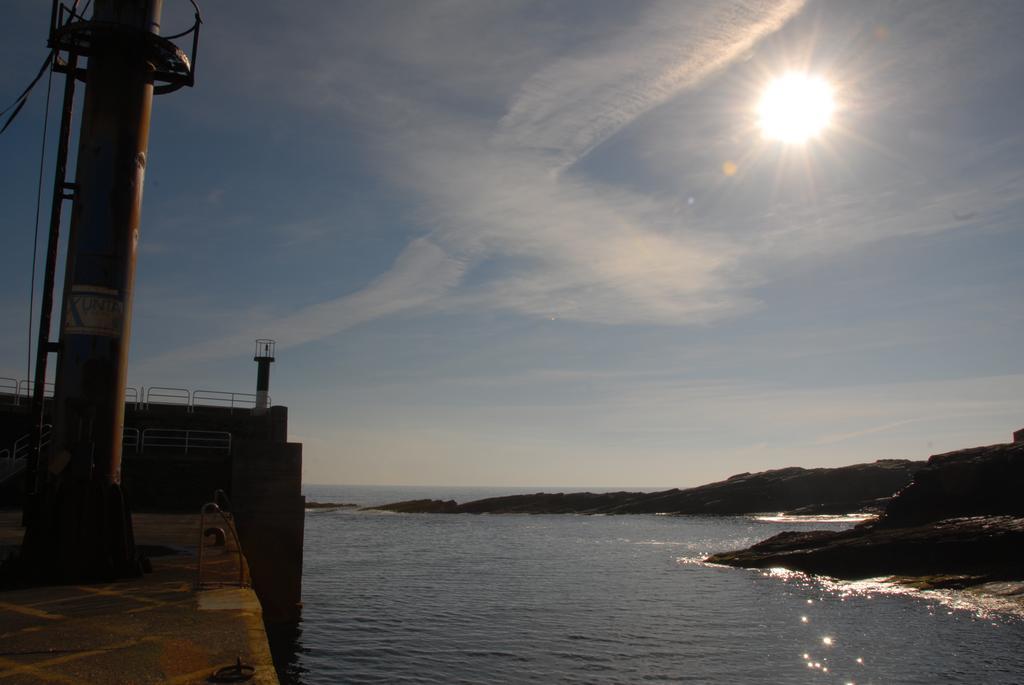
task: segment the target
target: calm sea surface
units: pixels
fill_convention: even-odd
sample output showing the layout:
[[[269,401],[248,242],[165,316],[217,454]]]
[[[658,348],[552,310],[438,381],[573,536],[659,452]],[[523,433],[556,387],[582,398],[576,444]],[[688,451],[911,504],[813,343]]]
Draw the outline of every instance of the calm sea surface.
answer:
[[[307,512],[306,524],[303,616],[289,667],[294,683],[606,683],[665,682],[722,683],[1024,683],[1024,620],[979,601],[967,601],[951,593],[906,594],[873,583],[835,584],[784,573],[777,574],[704,566],[696,560],[712,552],[745,546],[780,531],[802,527],[839,528],[847,524],[774,523],[744,517],[407,515],[340,510]],[[309,500],[371,504],[422,497],[468,500],[523,490],[451,488],[391,488],[307,486]]]

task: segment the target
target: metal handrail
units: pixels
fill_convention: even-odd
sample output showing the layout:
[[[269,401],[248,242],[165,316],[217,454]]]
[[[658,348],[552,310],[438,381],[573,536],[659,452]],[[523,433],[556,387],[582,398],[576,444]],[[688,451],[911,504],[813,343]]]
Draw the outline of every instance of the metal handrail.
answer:
[[[6,481],[9,478],[19,473],[24,467],[24,463],[15,461],[11,458],[9,449],[0,449],[0,482]]]
[[[19,405],[23,399],[31,400],[34,383],[31,379],[19,379],[8,377],[0,377],[0,395],[9,395],[13,396],[12,404]],[[140,389],[128,385],[125,389],[125,401],[139,406],[142,395]],[[47,381],[44,386],[44,397],[51,398],[55,395],[55,382]]]
[[[31,447],[30,443],[31,433],[27,433],[19,437],[14,443],[11,450],[5,449],[0,450],[1,458],[6,458],[13,462],[27,458],[27,453]],[[123,429],[123,442],[124,446],[135,447],[137,452],[138,446],[139,432],[137,428],[127,427]],[[51,440],[52,424],[44,424],[40,436],[40,449],[44,448],[50,444]],[[133,435],[134,439],[130,440],[128,435]]]
[[[214,491],[214,503],[218,504],[223,510],[230,513],[233,508],[231,505],[230,499],[224,490],[219,488]]]
[[[125,427],[123,430],[122,444],[123,448],[132,448],[138,455],[140,444],[140,433],[138,428],[130,427]]]
[[[31,448],[30,442],[32,433],[26,433],[15,441],[12,447],[11,460],[16,461],[26,458]],[[40,433],[40,449],[45,448],[50,443],[52,424],[44,424]]]
[[[232,413],[235,408],[250,409],[255,408],[257,398],[256,394],[213,390],[198,389],[192,391],[192,404],[193,410],[198,406],[221,407],[227,407]]]
[[[145,406],[152,404],[179,405],[185,406],[188,411],[191,407],[191,393],[187,388],[163,387],[156,386],[147,388],[145,394]]]
[[[238,587],[247,587],[241,544],[234,526],[233,518],[229,512],[224,512],[216,502],[210,502],[203,505],[200,514],[200,531],[198,549],[198,559],[195,586],[197,590],[202,589],[203,585],[202,577],[204,556],[204,542],[206,531],[206,514],[218,514],[224,522],[226,527],[230,532],[235,544],[237,553],[239,574],[238,579]]]
[[[147,428],[142,431],[140,453],[144,453],[149,448],[167,448],[182,449],[186,455],[190,450],[215,450],[230,453],[232,446],[232,433],[224,431],[190,430],[186,429],[166,428]]]
[[[31,400],[33,394],[34,380],[24,379],[18,382],[18,388],[15,400],[15,405],[19,404],[22,397]],[[44,398],[53,398],[55,391],[55,386],[54,382],[44,382]]]
[[[236,409],[252,410],[256,407],[257,395],[252,393],[203,389],[191,390],[187,388],[160,386],[144,387],[125,386],[125,402],[139,409],[147,409],[149,404],[184,406],[189,413],[197,407],[214,407],[227,408],[232,412]],[[8,377],[0,377],[0,395],[10,395],[14,405],[20,405],[22,401],[31,399],[34,382],[29,379],[19,379]],[[46,381],[43,397],[52,398],[55,392],[55,383]],[[268,405],[272,405],[272,400],[268,395]]]

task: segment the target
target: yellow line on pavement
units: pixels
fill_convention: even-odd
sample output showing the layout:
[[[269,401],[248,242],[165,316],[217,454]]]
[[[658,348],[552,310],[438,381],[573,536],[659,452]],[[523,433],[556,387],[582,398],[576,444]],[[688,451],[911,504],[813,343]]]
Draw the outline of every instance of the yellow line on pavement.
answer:
[[[76,589],[84,592],[102,596],[123,598],[157,606],[162,606],[168,604],[168,602],[147,597],[113,590],[113,589],[82,586],[76,586]]]
[[[32,664],[21,664],[16,661],[2,657],[0,657],[0,667],[6,670],[0,670],[0,680],[3,680],[14,677],[24,677],[29,676],[36,681],[58,682],[75,684],[80,682],[79,680],[60,673],[53,673]]]
[[[134,639],[97,649],[78,651],[53,658],[35,662],[31,664],[23,664],[11,659],[0,657],[0,666],[5,667],[5,670],[0,671],[0,680],[16,676],[28,674],[40,679],[56,682],[63,682],[80,683],[78,679],[71,678],[61,673],[47,670],[65,663],[83,659],[121,649],[129,648],[142,643],[160,640],[156,637],[149,636],[138,639]]]
[[[196,601],[194,596],[190,596],[180,600],[164,602],[158,606],[152,606],[154,605],[138,607],[124,611],[123,614],[135,614],[159,609],[192,604]]]
[[[202,682],[209,682],[209,678],[216,669],[211,666],[206,667],[206,668],[189,673],[179,675],[164,681],[164,685],[181,685],[189,683]]]
[[[50,620],[61,620],[66,618],[65,616],[18,604],[5,602],[0,602],[0,610],[10,611],[38,618],[42,618]]]

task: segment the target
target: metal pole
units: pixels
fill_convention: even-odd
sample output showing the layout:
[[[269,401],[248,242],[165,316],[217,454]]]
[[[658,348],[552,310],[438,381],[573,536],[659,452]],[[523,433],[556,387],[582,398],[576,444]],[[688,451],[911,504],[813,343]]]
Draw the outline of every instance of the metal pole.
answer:
[[[55,350],[49,340],[51,328],[54,286],[63,200],[74,197],[67,195],[67,163],[76,79],[77,55],[71,52],[63,69],[65,76],[63,103],[52,197],[50,221],[38,333],[31,413],[30,451],[26,465],[26,503],[23,515],[23,524],[28,525],[38,503],[40,483],[38,470],[44,421],[45,384],[49,353]],[[57,69],[57,54],[52,68]]]
[[[153,66],[146,56],[146,33],[158,33],[162,0],[95,0],[91,22],[98,28],[89,56],[75,181],[77,186],[69,236],[56,382],[52,449],[46,463],[48,521],[40,529],[52,573],[63,579],[118,576],[137,572],[138,566],[130,519],[120,486],[125,393],[134,276],[153,91]]]

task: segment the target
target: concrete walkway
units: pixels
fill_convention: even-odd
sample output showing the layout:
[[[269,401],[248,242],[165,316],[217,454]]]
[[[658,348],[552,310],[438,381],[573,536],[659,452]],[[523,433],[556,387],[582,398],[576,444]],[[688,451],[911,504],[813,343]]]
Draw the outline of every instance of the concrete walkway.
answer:
[[[140,578],[105,584],[38,587],[0,592],[0,683],[161,683],[176,684],[216,682],[209,678],[217,669],[235,664],[237,659],[256,668],[250,683],[277,684],[257,597],[250,588],[238,588],[238,556],[233,546],[204,548],[204,590],[194,590],[200,518],[194,515],[137,514],[132,518],[137,545],[164,547],[164,555],[151,557],[153,572]],[[20,512],[0,512],[0,547],[21,543]]]

